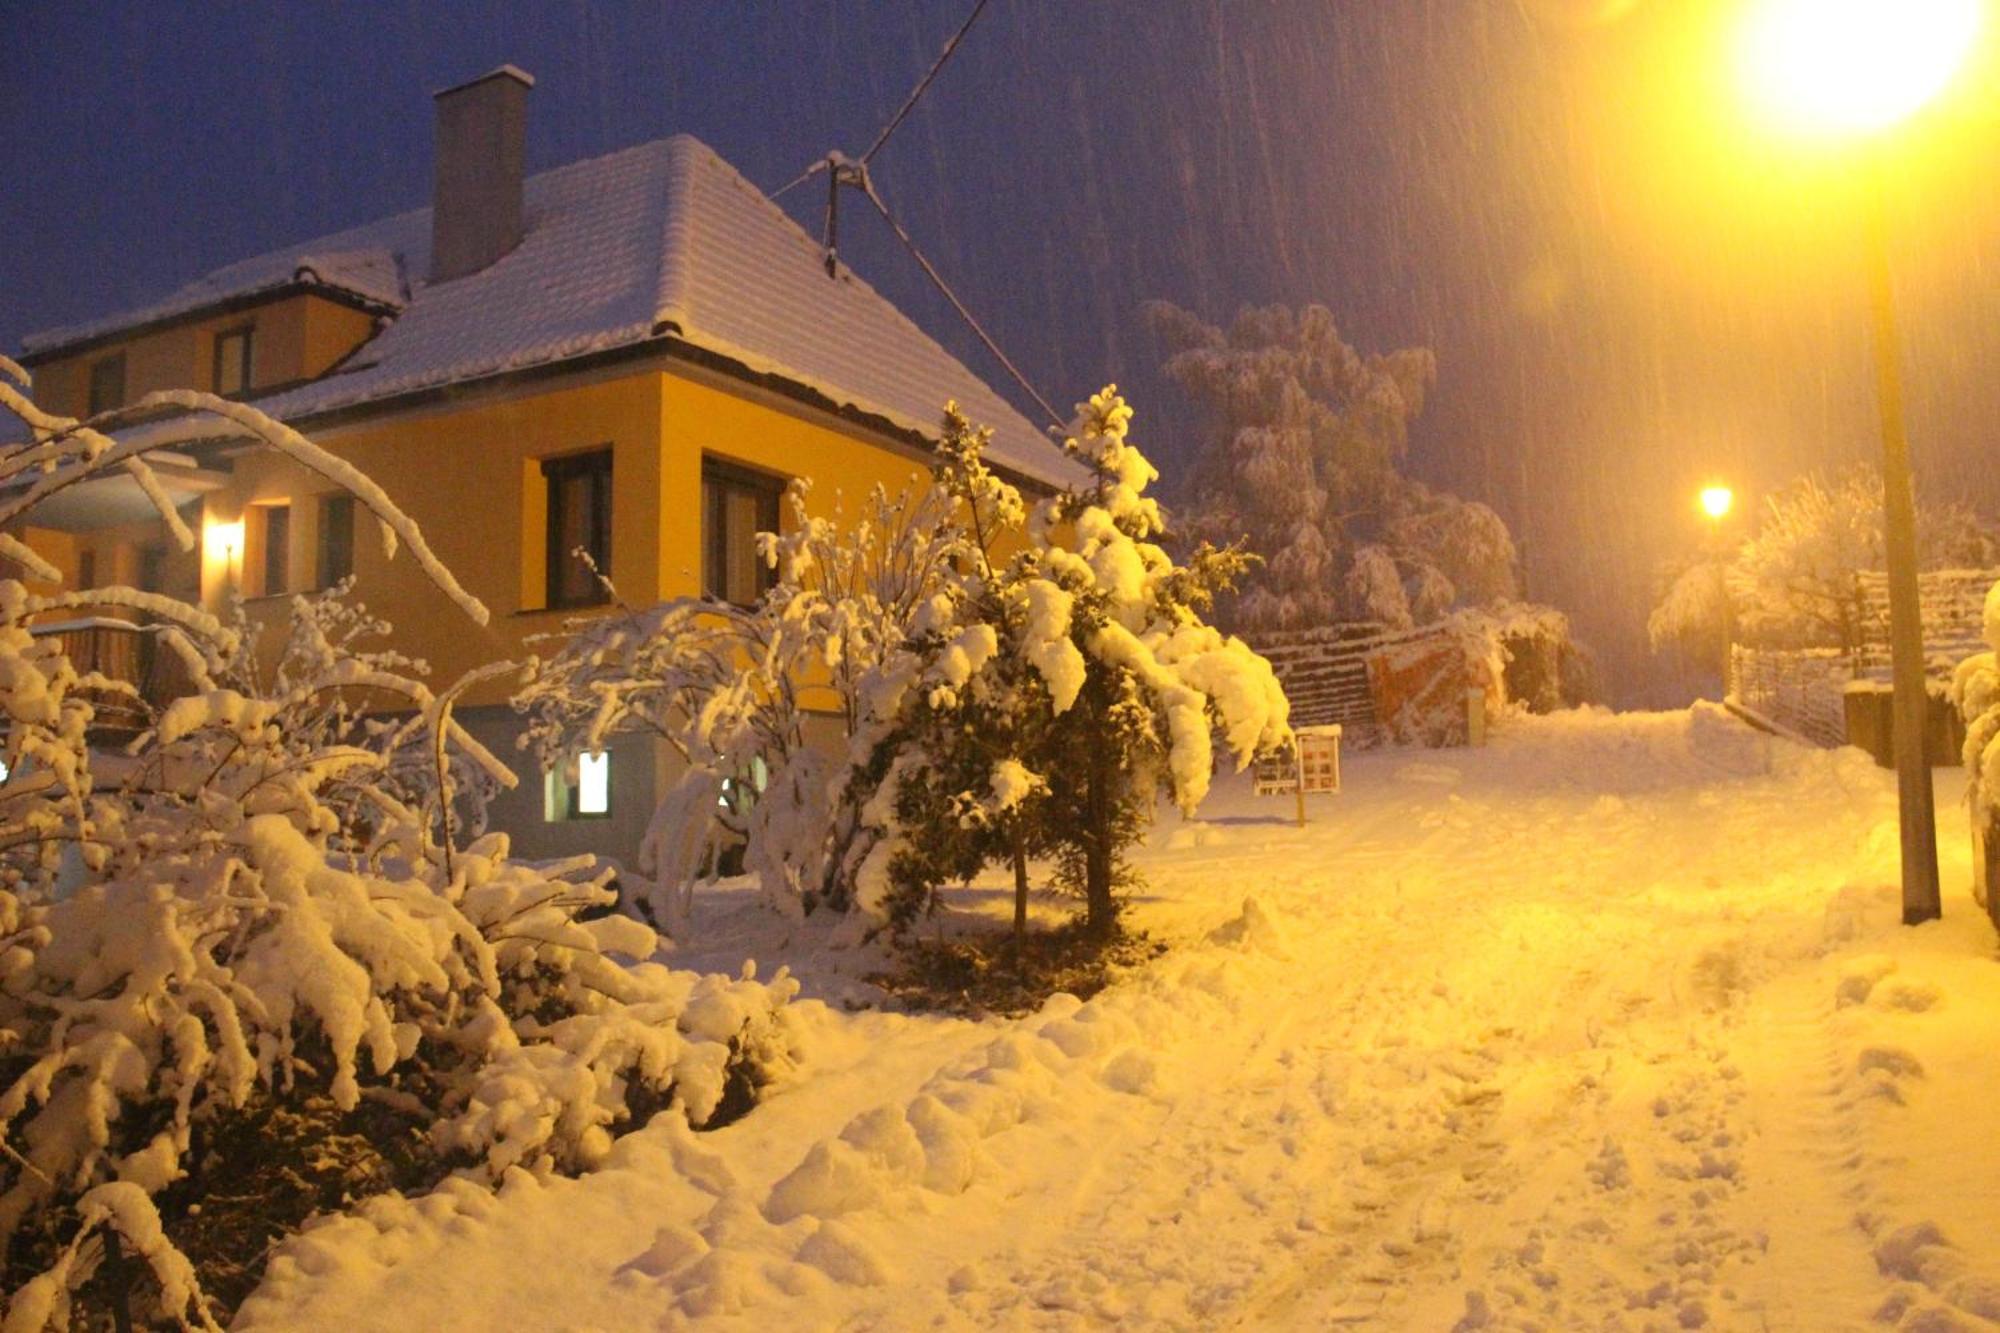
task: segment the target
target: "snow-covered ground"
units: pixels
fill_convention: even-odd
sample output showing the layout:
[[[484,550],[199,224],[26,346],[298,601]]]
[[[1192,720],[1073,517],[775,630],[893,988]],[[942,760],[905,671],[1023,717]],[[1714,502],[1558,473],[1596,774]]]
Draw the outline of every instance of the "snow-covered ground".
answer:
[[[812,975],[799,1015],[805,1062],[796,1080],[735,1126],[697,1136],[663,1118],[621,1142],[609,1167],[586,1179],[449,1186],[425,1200],[381,1200],[289,1243],[238,1322],[247,1329],[1084,1328],[1679,1329],[1993,1328],[2000,1317],[2000,972],[1991,929],[1972,902],[1958,781],[1939,775],[1946,920],[1914,930],[1898,925],[1893,780],[1857,752],[1804,751],[1700,706],[1685,714],[1577,714],[1512,724],[1486,750],[1350,755],[1346,789],[1293,828],[1288,800],[1255,800],[1241,781],[1220,783],[1200,822],[1164,821],[1147,855],[1136,921],[1176,947],[1084,1005],[1060,996],[1027,1020],[981,1022],[844,1010],[861,970],[801,931],[788,950]],[[779,937],[727,902],[708,913],[721,942]]]

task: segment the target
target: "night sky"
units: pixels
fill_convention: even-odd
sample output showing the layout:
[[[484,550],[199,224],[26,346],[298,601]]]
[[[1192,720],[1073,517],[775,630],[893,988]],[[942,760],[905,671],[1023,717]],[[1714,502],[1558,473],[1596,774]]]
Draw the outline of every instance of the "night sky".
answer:
[[[1713,475],[1752,497],[1803,470],[1872,457],[1876,430],[1851,164],[1767,140],[1745,123],[1721,65],[1723,5],[1684,0],[1296,0],[1285,2],[994,0],[950,68],[876,164],[877,183],[902,220],[1048,399],[1065,406],[1114,378],[1137,404],[1137,437],[1171,466],[1195,441],[1195,414],[1162,377],[1138,307],[1163,296],[1224,320],[1243,302],[1325,303],[1364,351],[1424,343],[1438,352],[1441,384],[1412,441],[1412,471],[1494,505],[1526,541],[1532,593],[1566,608],[1602,654],[1621,702],[1674,702],[1688,687],[1645,653],[1642,629],[1658,562],[1700,539],[1691,493]],[[967,12],[968,3],[448,4],[0,4],[6,68],[0,79],[0,345],[14,350],[24,332],[137,304],[228,260],[428,202],[432,91],[510,60],[536,75],[527,152],[531,171],[682,130],[704,139],[754,181],[775,188],[831,147],[862,150]],[[1991,51],[1896,155],[1889,184],[1919,486],[1999,509],[2000,128]],[[1004,393],[1009,385],[873,218],[844,215],[843,255]],[[816,228],[817,189],[786,201]]]

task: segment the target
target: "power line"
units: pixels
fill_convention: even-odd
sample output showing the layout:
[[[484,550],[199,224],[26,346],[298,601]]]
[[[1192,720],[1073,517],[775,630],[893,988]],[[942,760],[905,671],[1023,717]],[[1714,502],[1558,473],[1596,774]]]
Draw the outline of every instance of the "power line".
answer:
[[[974,7],[960,26],[948,40],[931,66],[914,87],[902,105],[881,130],[870,147],[858,160],[864,167],[869,163],[908,116],[950,59],[965,36],[991,0],[976,0]],[[790,181],[767,196],[775,200],[820,172],[828,170],[839,154],[831,154],[828,158],[814,163]]]
[[[824,171],[829,178],[823,221],[823,254],[829,279],[838,275],[839,198],[842,185],[857,189],[868,199],[940,294],[944,297],[987,350],[1059,431],[1065,423],[985,330],[889,210],[872,183],[869,164],[925,94],[991,0],[977,0],[967,17],[946,43],[933,63],[858,161],[835,149],[768,196],[773,201]]]
[[[1061,430],[1065,423],[994,341],[919,249],[912,238],[889,211],[863,167],[859,172],[858,186],[874,206],[926,275],[987,349],[1042,411],[1053,426]]]
[[[864,167],[869,163],[907,116],[951,57],[961,41],[987,6],[990,0],[978,0],[966,20],[947,42],[932,66],[914,88],[900,109],[882,130],[872,145],[861,157],[860,162]]]

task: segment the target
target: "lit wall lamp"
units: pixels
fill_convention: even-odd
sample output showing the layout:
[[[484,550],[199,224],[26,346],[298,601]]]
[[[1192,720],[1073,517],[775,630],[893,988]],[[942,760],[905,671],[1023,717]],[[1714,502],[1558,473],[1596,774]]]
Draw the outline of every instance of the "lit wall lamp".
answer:
[[[243,550],[244,522],[240,519],[230,522],[211,522],[205,525],[203,534],[205,554],[209,561],[220,561],[223,586],[225,594],[233,585],[235,562]]]

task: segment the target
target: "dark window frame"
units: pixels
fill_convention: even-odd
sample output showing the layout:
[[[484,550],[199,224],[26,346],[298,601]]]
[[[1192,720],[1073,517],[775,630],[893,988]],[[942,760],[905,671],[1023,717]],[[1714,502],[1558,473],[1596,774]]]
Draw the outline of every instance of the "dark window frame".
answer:
[[[254,360],[255,324],[244,324],[217,331],[213,336],[212,349],[212,388],[219,396],[230,397],[247,395],[251,391]],[[238,368],[241,382],[237,388],[225,391],[222,387],[223,379],[222,373],[225,363],[224,350],[231,340],[240,337],[242,349]]]
[[[290,502],[258,505],[260,529],[260,538],[262,547],[259,596],[275,596],[289,593],[289,555],[292,509]],[[278,531],[279,541],[273,542],[274,518]]]
[[[717,457],[706,455],[702,459],[701,540],[703,550],[701,580],[702,594],[725,602],[729,537],[726,520],[726,498],[730,492],[752,491],[758,503],[758,515],[750,540],[759,532],[777,532],[781,530],[782,500],[789,479]],[[755,559],[756,586],[752,601],[763,596],[776,583],[776,571],[761,559]]]
[[[355,500],[348,492],[333,492],[320,497],[317,512],[318,528],[316,537],[315,570],[316,586],[323,589],[332,587],[354,573],[354,534]],[[338,525],[332,520],[336,512],[345,516]],[[336,530],[339,534],[339,542],[335,542]]]
[[[156,541],[143,544],[138,550],[136,580],[140,590],[155,593],[165,592],[168,549],[165,543]]]
[[[90,364],[86,389],[87,403],[87,416],[95,416],[101,412],[125,406],[127,384],[127,366],[125,354],[121,351],[95,360]],[[102,378],[110,370],[116,370],[116,389],[111,401],[104,401],[100,391]]]
[[[564,597],[565,576],[582,571],[570,551],[579,544],[589,551],[601,574],[609,576],[612,553],[613,449],[607,445],[590,450],[543,459],[540,463],[545,486],[544,538],[545,542],[544,609],[578,609],[608,604],[609,598],[599,578],[590,577],[583,593]],[[586,531],[581,541],[567,540],[562,532],[565,509],[563,488],[579,484],[589,489]]]

